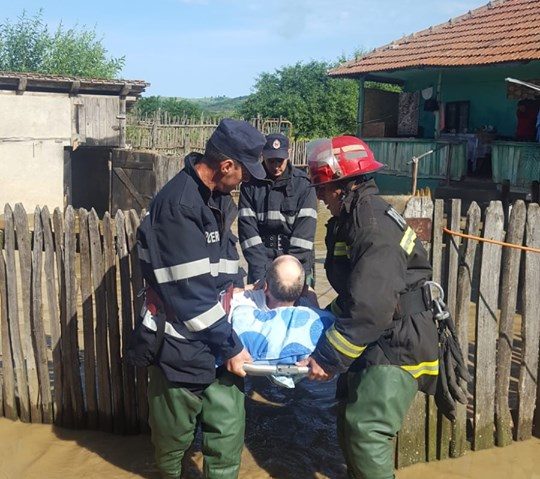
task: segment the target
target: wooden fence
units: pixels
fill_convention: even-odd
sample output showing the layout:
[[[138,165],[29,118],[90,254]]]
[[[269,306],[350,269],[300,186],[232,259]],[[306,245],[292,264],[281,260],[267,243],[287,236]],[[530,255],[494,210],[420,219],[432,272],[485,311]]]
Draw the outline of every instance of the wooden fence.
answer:
[[[68,209],[64,212],[35,208],[32,227],[24,210],[19,204],[13,209],[6,204],[0,246],[0,296],[1,376],[0,415],[28,422],[41,422],[124,433],[147,430],[146,371],[134,369],[122,361],[125,345],[142,304],[138,293],[142,285],[135,245],[135,232],[140,220],[134,211],[118,211],[113,219],[107,212],[101,220],[94,211]],[[540,208],[538,204],[515,203],[506,217],[500,202],[492,202],[484,213],[473,202],[465,219],[460,216],[461,200],[431,202],[430,198],[412,198],[404,213],[432,254],[434,279],[446,285],[447,298],[473,377],[469,386],[470,400],[468,407],[459,406],[457,421],[449,422],[439,414],[431,397],[418,393],[398,438],[397,459],[398,466],[462,455],[469,448],[476,450],[505,445],[540,433],[540,412],[538,370],[540,320],[540,254],[446,234],[443,229],[540,249]]]
[[[164,111],[153,116],[135,117],[129,117],[127,129],[127,142],[133,149],[154,151],[167,155],[185,156],[192,151],[203,152],[207,142],[219,122],[219,118],[207,117],[195,118],[176,118],[170,117]],[[262,118],[258,117],[249,121],[264,134],[276,132],[283,132],[289,136],[292,132],[292,126],[290,122],[281,118]],[[293,164],[298,165],[306,165],[305,146],[306,140],[295,142],[291,141],[291,150],[290,157]]]

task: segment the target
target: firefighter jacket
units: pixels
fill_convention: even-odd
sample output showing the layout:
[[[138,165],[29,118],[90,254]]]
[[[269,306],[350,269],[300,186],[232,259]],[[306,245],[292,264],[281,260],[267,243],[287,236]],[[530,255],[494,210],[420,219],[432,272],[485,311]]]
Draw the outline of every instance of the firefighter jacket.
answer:
[[[431,299],[422,284],[431,277],[431,267],[425,250],[414,232],[394,209],[376,194],[378,190],[372,179],[359,184],[345,195],[340,216],[332,218],[327,225],[325,268],[329,282],[339,295],[330,307],[337,316],[335,324],[321,337],[313,356],[327,372],[338,373],[349,370],[356,371],[373,365],[392,364],[402,367],[419,380],[419,390],[433,394],[438,373],[438,339],[436,326],[431,309]]]
[[[238,254],[236,250],[236,239],[229,230],[236,215],[236,207],[230,195],[212,193],[200,179],[194,167],[195,162],[203,156],[197,153],[186,156],[185,167],[158,192],[138,230],[138,247],[143,277],[164,303],[167,313],[164,340],[157,362],[170,382],[193,384],[209,384],[215,379],[216,357],[226,360],[242,351],[242,345],[227,320],[227,316],[219,300],[220,292],[233,282],[238,284],[242,282],[238,275]],[[143,324],[155,331],[155,324],[146,324],[152,317],[145,317]]]
[[[293,166],[289,163],[285,172],[274,181],[269,179],[261,180],[252,179],[249,183],[242,184],[239,203],[238,225],[241,248],[249,266],[248,282],[251,283],[264,277],[267,267],[278,255],[289,254],[294,256],[302,263],[307,275],[311,272],[314,260],[313,251],[317,214],[317,201],[314,189],[310,187],[310,180],[303,171]]]

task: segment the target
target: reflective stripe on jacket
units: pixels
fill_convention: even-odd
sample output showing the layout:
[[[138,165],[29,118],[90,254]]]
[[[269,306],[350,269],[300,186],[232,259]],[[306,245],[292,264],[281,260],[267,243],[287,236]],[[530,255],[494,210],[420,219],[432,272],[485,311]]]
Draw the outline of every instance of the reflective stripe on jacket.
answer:
[[[268,266],[279,254],[291,254],[300,260],[307,274],[311,272],[313,264],[313,251],[317,214],[317,201],[314,188],[310,187],[310,180],[304,172],[289,163],[285,172],[275,180],[253,180],[246,184],[242,184],[239,205],[238,224],[241,248],[249,266],[249,277],[248,281],[252,282],[263,277]],[[285,238],[281,249],[265,246],[265,237],[281,235]]]
[[[340,216],[329,220],[326,239],[327,253],[325,268],[330,283],[339,295],[330,307],[338,318],[333,326],[319,342],[313,357],[327,369],[333,372],[361,369],[375,364],[396,364],[409,372],[420,381],[419,389],[433,393],[434,379],[438,373],[438,340],[436,326],[428,306],[422,311],[395,313],[400,296],[419,289],[431,276],[431,268],[426,252],[414,232],[390,206],[376,194],[378,191],[373,179],[360,184],[346,195]],[[390,348],[391,354],[385,354],[379,341],[385,341],[384,346]]]
[[[238,254],[235,247],[235,238],[230,231],[230,226],[234,220],[236,209],[230,195],[214,194],[202,183],[194,167],[195,162],[201,158],[200,154],[193,153],[186,157],[185,167],[158,192],[138,230],[138,241],[139,255],[143,277],[173,313],[168,315],[165,338],[158,363],[169,381],[173,382],[206,384],[212,382],[215,376],[216,354],[224,360],[241,352],[242,346],[227,320],[227,316],[219,301],[219,293],[232,281],[238,284]]]

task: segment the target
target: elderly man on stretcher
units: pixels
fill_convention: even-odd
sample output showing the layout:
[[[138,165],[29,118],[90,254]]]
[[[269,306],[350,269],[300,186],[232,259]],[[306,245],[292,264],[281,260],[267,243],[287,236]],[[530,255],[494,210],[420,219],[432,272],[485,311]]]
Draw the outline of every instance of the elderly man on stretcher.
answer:
[[[305,274],[302,265],[294,256],[282,255],[274,260],[267,271],[264,281],[243,290],[235,290],[230,299],[229,318],[235,331],[253,359],[253,363],[245,364],[244,368],[249,375],[259,375],[268,376],[276,385],[292,388],[297,380],[308,374],[308,368],[297,366],[298,362],[308,357],[314,350],[321,335],[335,321],[332,312],[320,309],[314,291],[305,287]],[[224,298],[224,302],[228,304],[228,299]]]

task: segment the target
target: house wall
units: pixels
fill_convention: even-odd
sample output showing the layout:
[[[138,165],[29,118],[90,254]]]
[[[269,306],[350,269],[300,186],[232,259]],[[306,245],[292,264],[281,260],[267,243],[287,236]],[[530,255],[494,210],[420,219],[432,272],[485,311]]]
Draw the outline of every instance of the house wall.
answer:
[[[21,201],[27,211],[32,212],[36,205],[46,205],[50,208],[63,207],[63,180],[64,147],[70,145],[71,133],[71,102],[68,94],[54,94],[27,92],[19,96],[14,92],[0,91],[0,210],[7,203],[14,204]]]
[[[372,136],[378,137],[380,131],[378,126],[384,123],[384,136],[389,137],[395,136],[397,131],[398,103],[399,93],[371,88],[365,88],[365,95],[363,136],[367,137]]]
[[[498,135],[511,139],[515,136],[517,100],[511,100],[507,98],[507,83],[504,78],[511,77],[523,80],[540,79],[540,61],[524,64],[518,64],[495,66],[488,66],[480,68],[463,68],[441,69],[441,98],[442,102],[461,101],[470,101],[469,131],[474,132],[485,125],[491,125],[495,127]],[[437,87],[439,70],[412,70],[403,72],[399,76],[405,80],[404,90],[409,91],[416,91],[432,86]],[[423,107],[423,100],[420,100],[420,108],[419,125],[423,131],[422,136],[426,138],[433,138],[434,133],[435,119],[433,112],[424,112]]]

